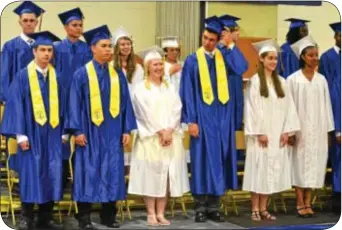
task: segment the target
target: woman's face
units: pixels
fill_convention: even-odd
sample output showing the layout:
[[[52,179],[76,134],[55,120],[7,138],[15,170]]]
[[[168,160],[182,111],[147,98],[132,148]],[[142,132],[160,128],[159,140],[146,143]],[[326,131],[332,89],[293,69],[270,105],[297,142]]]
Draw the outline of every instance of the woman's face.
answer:
[[[261,57],[260,60],[263,64],[265,69],[266,69],[271,72],[273,72],[277,67],[278,59],[277,52],[273,51],[268,51],[265,57]]]
[[[158,77],[162,78],[164,74],[164,64],[162,60],[158,59],[152,59],[147,63],[148,65],[149,75],[152,76],[159,78]]]
[[[119,48],[119,51],[120,55],[125,56],[129,56],[131,52],[132,48],[132,44],[131,40],[125,37],[119,39],[117,44]]]
[[[310,47],[306,48],[301,56],[305,63],[309,68],[313,68],[314,69],[318,66],[319,62],[319,58],[318,49],[317,47]]]
[[[175,62],[176,62],[178,58],[180,53],[180,49],[178,48],[170,47],[165,49],[167,49],[166,57],[168,61],[169,60]]]

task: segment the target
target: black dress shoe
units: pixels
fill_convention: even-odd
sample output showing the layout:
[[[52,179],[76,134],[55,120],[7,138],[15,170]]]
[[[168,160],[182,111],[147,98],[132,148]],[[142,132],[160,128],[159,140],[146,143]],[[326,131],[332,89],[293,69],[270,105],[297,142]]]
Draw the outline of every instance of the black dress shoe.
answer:
[[[207,220],[207,216],[205,212],[196,212],[195,218],[195,222],[200,223],[206,222]]]
[[[120,228],[120,224],[116,221],[108,222],[101,221],[101,224],[109,228]]]
[[[43,220],[39,220],[39,218],[36,224],[36,228],[39,229],[44,229],[48,230],[52,229],[56,229],[56,230],[64,228],[62,224],[58,224],[52,220],[47,220],[49,221]]]
[[[224,218],[219,211],[213,211],[208,213],[208,218],[213,221],[218,222],[223,222],[225,221]]]
[[[22,219],[19,224],[17,228],[19,230],[32,230],[33,228],[32,223],[33,222],[25,219]]]

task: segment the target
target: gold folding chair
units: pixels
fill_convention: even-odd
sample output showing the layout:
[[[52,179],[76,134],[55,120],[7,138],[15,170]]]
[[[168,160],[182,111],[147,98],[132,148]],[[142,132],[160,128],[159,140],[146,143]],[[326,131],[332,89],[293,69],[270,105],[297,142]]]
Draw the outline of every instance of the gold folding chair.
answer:
[[[73,182],[74,175],[73,172],[73,165],[72,160],[75,150],[75,140],[74,136],[71,136],[70,143],[71,153],[69,158],[69,162],[70,178],[69,178],[72,184]],[[75,212],[76,214],[78,213],[78,209],[77,202],[72,200],[72,194],[70,194],[70,202],[69,206],[68,215],[69,217],[71,214],[72,206],[74,205]]]

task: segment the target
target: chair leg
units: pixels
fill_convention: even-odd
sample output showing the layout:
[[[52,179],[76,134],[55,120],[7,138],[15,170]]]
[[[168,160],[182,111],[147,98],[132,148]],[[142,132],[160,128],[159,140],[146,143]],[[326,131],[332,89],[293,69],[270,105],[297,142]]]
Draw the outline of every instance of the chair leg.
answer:
[[[130,210],[130,206],[128,200],[125,201],[126,207],[126,208],[129,220],[132,220],[131,211]]]
[[[58,201],[58,213],[59,223],[62,224],[62,219],[60,207],[60,203]]]
[[[174,217],[174,212],[175,202],[174,198],[171,198],[170,201],[170,208],[171,216]]]
[[[75,206],[75,213],[78,214],[78,206],[76,201],[74,202],[73,202]]]
[[[181,199],[181,205],[183,213],[183,215],[187,216],[187,211],[186,206],[184,200],[184,198],[183,197],[179,198]]]

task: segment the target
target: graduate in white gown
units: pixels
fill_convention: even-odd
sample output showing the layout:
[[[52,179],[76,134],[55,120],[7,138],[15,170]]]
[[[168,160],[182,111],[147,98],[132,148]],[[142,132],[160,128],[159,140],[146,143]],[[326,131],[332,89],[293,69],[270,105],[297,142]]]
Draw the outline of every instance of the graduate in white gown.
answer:
[[[132,38],[130,34],[121,26],[117,30],[113,32],[113,36],[112,40],[114,48],[113,59],[113,64],[116,69],[121,69],[125,75],[127,80],[130,93],[131,93],[133,88],[136,83],[143,80],[144,76],[144,71],[142,66],[137,62],[136,57],[134,51]],[[131,150],[134,138],[133,134],[131,134],[131,142],[128,147],[124,148],[124,160],[127,172],[129,174],[129,167],[131,159]]]
[[[144,65],[147,69],[147,76],[145,81],[137,83],[132,94],[133,106],[136,116],[138,127],[138,132],[137,139],[132,152],[132,157],[128,193],[145,196],[148,215],[147,219],[148,225],[169,225],[170,223],[164,216],[168,193],[173,197],[179,197],[189,191],[189,181],[185,154],[182,141],[182,130],[180,124],[182,106],[179,95],[175,92],[172,86],[163,81],[164,69],[162,58],[162,50],[158,47],[152,47],[142,52],[141,55],[144,59]]]
[[[291,188],[291,177],[289,152],[287,147],[288,135],[294,135],[294,131],[298,131],[300,127],[298,115],[286,81],[278,75],[277,71],[278,53],[281,50],[274,40],[271,39],[253,44],[258,51],[259,57],[259,65],[258,72],[253,76],[248,84],[246,91],[244,107],[244,126],[246,138],[246,158],[243,182],[243,189],[252,192],[252,220],[259,221],[262,219],[275,220],[276,218],[267,211],[267,200],[269,195],[286,190]]]
[[[327,81],[325,77],[316,71],[319,62],[317,45],[311,36],[307,36],[297,42],[291,46],[300,61],[300,69],[288,77],[287,80],[300,119],[301,129],[295,136],[295,144],[292,156],[292,185],[296,187],[297,203],[297,212],[300,217],[310,217],[314,215],[311,205],[312,188],[320,188],[324,186],[324,182],[328,157],[328,132],[334,131],[334,123],[332,109]]]

